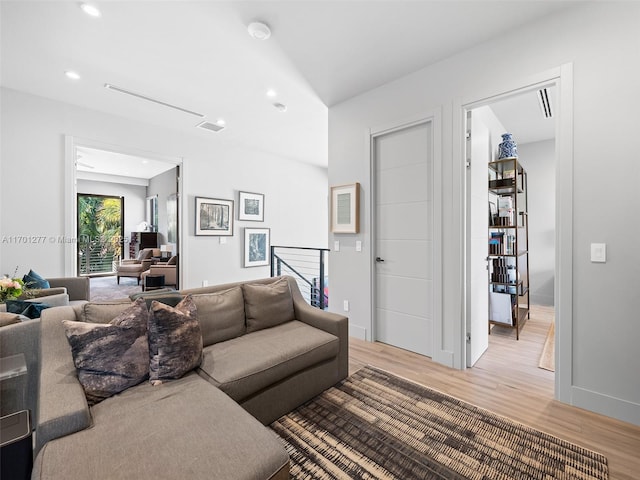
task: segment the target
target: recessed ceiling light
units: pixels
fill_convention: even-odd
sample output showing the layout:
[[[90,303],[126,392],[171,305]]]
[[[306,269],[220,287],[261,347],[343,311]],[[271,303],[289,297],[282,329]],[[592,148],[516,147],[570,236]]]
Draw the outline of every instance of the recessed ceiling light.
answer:
[[[148,164],[149,162],[148,160],[144,159],[142,160],[142,164]]]
[[[217,118],[216,124],[220,126],[224,126],[226,125],[226,121],[224,119],[220,118],[218,120]]]
[[[275,90],[274,89],[270,89],[268,90],[267,90],[266,94],[268,97],[273,98],[277,96],[277,94]]]
[[[287,110],[287,106],[281,103],[277,102],[273,104],[274,107],[281,112],[286,112]]]
[[[67,70],[66,72],[65,70],[65,75],[70,79],[74,80],[78,80],[81,78],[79,74],[77,72],[69,70]]]
[[[254,22],[248,25],[248,29],[249,35],[253,38],[260,40],[267,40],[271,35],[271,31],[269,27],[265,23],[259,22]]]
[[[80,3],[80,8],[88,15],[96,18],[101,16],[101,13],[99,9],[94,5],[86,3]]]

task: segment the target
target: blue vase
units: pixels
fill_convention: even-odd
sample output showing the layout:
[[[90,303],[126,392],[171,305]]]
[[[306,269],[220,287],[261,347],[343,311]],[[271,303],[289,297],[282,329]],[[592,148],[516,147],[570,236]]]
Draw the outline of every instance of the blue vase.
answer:
[[[510,133],[506,133],[502,134],[503,142],[498,145],[498,159],[513,158],[518,158],[517,150],[517,146]]]

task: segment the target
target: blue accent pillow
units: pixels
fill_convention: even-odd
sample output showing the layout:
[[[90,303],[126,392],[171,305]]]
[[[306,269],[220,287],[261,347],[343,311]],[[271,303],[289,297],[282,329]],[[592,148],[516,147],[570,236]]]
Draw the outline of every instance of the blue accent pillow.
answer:
[[[30,269],[29,273],[24,275],[23,280],[26,288],[33,289],[46,289],[50,288],[50,284],[47,280],[37,273]]]
[[[51,306],[45,303],[24,301],[25,300],[6,300],[6,306],[7,312],[12,313],[20,314],[29,318],[32,319],[40,318],[42,310],[49,308]]]

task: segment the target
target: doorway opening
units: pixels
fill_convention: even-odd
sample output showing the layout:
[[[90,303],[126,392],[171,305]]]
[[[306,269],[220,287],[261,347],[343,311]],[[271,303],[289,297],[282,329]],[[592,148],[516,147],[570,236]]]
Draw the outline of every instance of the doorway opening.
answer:
[[[536,373],[539,368],[555,371],[555,354],[544,355],[556,346],[555,322],[557,309],[557,221],[556,182],[559,170],[557,163],[559,157],[557,145],[558,126],[558,81],[549,80],[466,105],[464,109],[465,130],[466,198],[465,270],[466,366],[471,367],[480,361],[483,368],[499,368],[492,357],[483,361],[483,354],[490,348],[519,349],[523,352],[521,361],[529,366],[533,376],[547,375],[550,395],[553,391],[554,373]],[[499,144],[506,141],[502,134],[511,133],[518,146],[513,161],[499,158],[509,156],[499,152]],[[500,182],[514,184],[514,190],[495,188]]]
[[[153,245],[143,245],[153,249],[154,261],[166,262],[181,251],[181,220],[182,158],[168,157],[134,149],[118,147],[94,141],[75,138],[68,136],[65,145],[67,178],[65,228],[68,238],[76,238],[77,242],[69,242],[65,250],[65,274],[70,276],[81,275],[101,276],[114,275],[120,262],[136,257],[143,244],[142,239],[155,238]],[[181,270],[176,266],[176,285],[180,284]],[[120,205],[119,225],[116,225],[116,211]],[[86,252],[97,258],[91,260],[86,257]]]

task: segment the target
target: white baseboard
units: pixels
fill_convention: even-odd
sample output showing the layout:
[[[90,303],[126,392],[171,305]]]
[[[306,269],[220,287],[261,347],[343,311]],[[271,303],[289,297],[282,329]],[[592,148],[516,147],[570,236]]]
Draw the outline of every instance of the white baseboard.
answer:
[[[349,335],[362,340],[368,340],[367,337],[367,329],[353,324],[349,324]]]
[[[609,396],[578,387],[572,386],[572,405],[611,417],[629,423],[640,426],[640,404]]]

